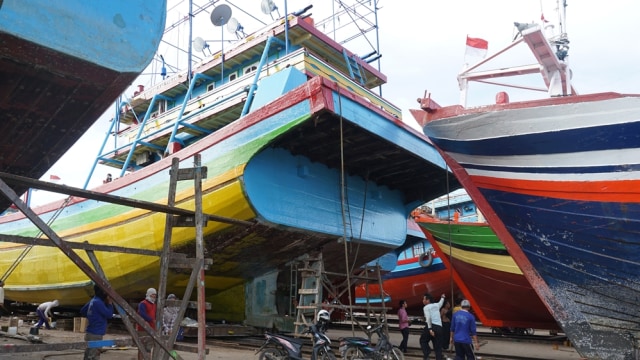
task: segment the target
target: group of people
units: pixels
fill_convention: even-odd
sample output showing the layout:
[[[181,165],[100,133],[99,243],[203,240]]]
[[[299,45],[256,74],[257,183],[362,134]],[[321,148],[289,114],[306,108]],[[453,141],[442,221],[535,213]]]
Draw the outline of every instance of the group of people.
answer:
[[[107,331],[108,320],[112,318],[114,314],[114,308],[112,300],[104,290],[98,286],[94,284],[94,296],[81,308],[80,312],[82,316],[87,318],[88,323],[85,332],[85,342],[102,340]],[[156,307],[157,291],[153,288],[149,288],[146,293],[145,297],[138,305],[137,312],[146,322],[152,329],[156,329]],[[36,311],[39,318],[38,323],[34,326],[39,328],[44,325],[48,329],[52,328],[49,319],[53,316],[52,309],[60,305],[57,299],[52,301],[43,303],[38,306]],[[179,307],[174,304],[169,304],[163,309],[162,328],[162,335],[169,335],[177,321]],[[136,329],[143,344],[148,352],[151,348],[153,341],[146,333],[142,326],[136,323]],[[84,360],[96,360],[100,358],[100,348],[87,347],[84,356]],[[177,297],[173,294],[168,295],[167,300],[177,300]],[[137,358],[142,359],[144,355],[139,350]]]
[[[423,295],[423,311],[426,324],[420,337],[420,343],[424,360],[428,359],[432,349],[429,343],[433,345],[436,360],[443,360],[443,350],[449,349],[452,343],[455,350],[455,360],[476,360],[474,349],[478,349],[479,345],[476,330],[476,323],[475,316],[469,312],[471,307],[469,300],[463,300],[452,311],[444,293],[436,303],[429,293]],[[409,328],[411,323],[406,310],[408,303],[404,300],[400,300],[398,313],[399,329],[402,335],[402,340],[399,346],[400,351],[406,352],[409,335]]]

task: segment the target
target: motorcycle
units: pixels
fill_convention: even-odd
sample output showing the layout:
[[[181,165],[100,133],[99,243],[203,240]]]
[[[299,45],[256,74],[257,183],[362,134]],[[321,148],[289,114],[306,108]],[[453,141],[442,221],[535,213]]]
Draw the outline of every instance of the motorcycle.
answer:
[[[373,329],[370,324],[365,331],[369,339],[360,337],[345,337],[339,339],[340,343],[339,349],[343,359],[350,360],[367,360],[371,359],[376,360],[385,360],[389,359],[396,360],[404,360],[404,354],[398,347],[391,344],[384,330],[384,320]],[[374,347],[370,340],[372,333],[378,334],[378,340]]]
[[[302,350],[305,340],[267,332],[265,334],[265,343],[255,352],[260,354],[259,360],[302,360]],[[307,328],[302,334],[311,333],[313,344],[311,360],[336,360],[336,356],[330,346],[331,342],[328,336],[324,333],[329,319],[329,313],[325,310],[321,310],[318,314],[318,322]]]

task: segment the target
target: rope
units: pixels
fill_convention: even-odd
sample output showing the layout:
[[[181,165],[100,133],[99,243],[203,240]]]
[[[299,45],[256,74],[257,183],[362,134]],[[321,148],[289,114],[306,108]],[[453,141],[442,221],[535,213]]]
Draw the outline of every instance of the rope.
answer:
[[[453,308],[454,294],[454,286],[453,271],[452,248],[452,240],[451,236],[452,232],[451,216],[448,216],[448,230],[449,259],[450,269],[449,268],[450,275],[450,279],[451,305]],[[446,177],[447,204],[447,211],[448,215],[451,213],[450,201],[451,189],[450,191],[449,175],[448,166],[445,167]]]
[[[344,151],[344,145],[343,122],[341,98],[338,87],[338,98],[340,113],[339,119],[340,139],[340,172],[341,194],[341,212],[343,223],[343,241],[345,264],[346,275],[349,304],[349,313],[353,315],[353,305],[351,290],[350,268],[349,264],[347,242],[347,235],[346,220],[345,207],[346,195],[345,184]],[[355,327],[352,321],[352,332],[355,332]]]

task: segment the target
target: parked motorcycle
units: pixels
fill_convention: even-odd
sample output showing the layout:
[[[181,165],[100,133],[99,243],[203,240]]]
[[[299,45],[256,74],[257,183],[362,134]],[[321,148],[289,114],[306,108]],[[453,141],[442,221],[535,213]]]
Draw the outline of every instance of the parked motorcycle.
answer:
[[[350,360],[367,360],[371,359],[376,360],[404,360],[404,354],[398,347],[391,344],[387,335],[384,329],[384,318],[381,323],[374,328],[370,324],[365,331],[367,334],[368,338],[356,337],[345,337],[339,339],[340,343],[339,349],[343,359]],[[372,333],[378,334],[378,340],[374,347],[370,340]]]
[[[256,350],[256,353],[260,353],[259,360],[302,360],[302,350],[305,340],[267,332],[265,334],[265,342],[260,348]],[[325,333],[327,325],[330,320],[330,315],[328,311],[324,310],[319,310],[317,317],[317,322],[306,329],[303,333],[311,333],[313,344],[311,360],[336,360],[336,356],[330,346],[331,342],[329,338]]]

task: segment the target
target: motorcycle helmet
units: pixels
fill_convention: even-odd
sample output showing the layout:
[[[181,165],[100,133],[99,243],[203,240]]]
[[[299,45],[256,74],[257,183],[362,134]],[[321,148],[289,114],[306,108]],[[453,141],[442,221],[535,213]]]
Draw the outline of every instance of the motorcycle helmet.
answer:
[[[330,313],[326,310],[320,310],[317,315],[317,321],[320,323],[328,323],[330,320]]]

